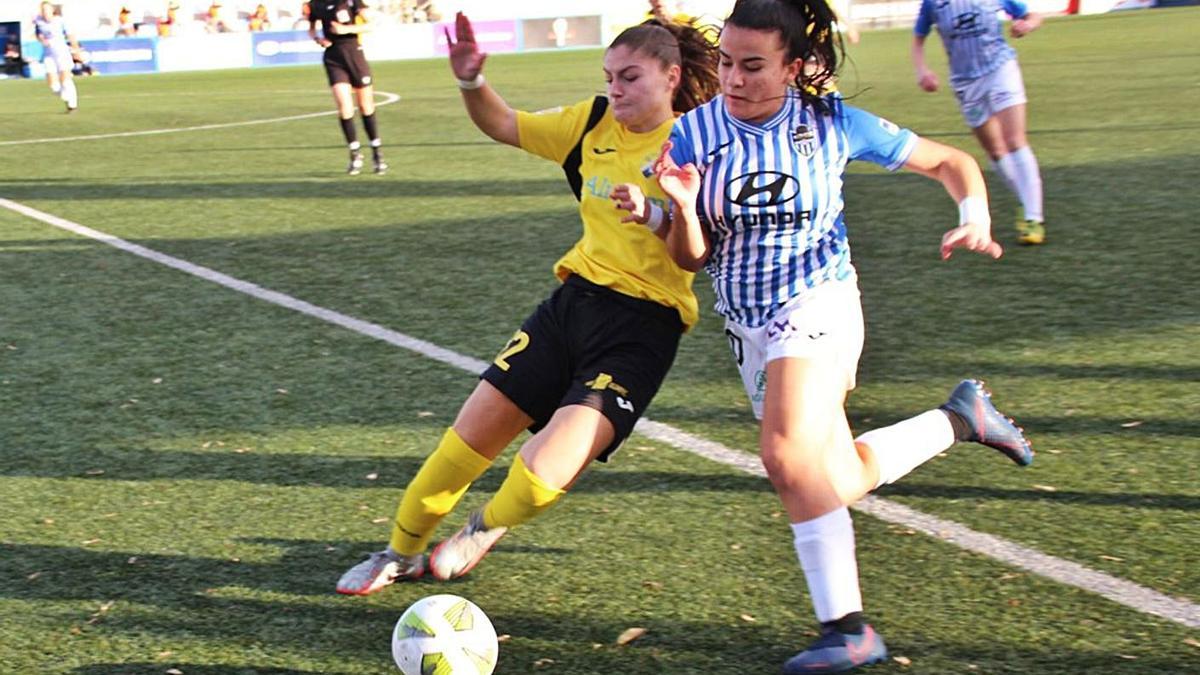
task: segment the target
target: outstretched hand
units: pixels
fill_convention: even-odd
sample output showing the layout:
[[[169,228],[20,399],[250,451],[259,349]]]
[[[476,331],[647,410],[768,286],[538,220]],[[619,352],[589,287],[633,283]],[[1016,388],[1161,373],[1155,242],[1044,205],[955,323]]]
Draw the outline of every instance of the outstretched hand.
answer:
[[[452,71],[457,79],[465,81],[473,80],[481,73],[487,54],[479,51],[475,38],[472,25],[467,17],[461,11],[456,14],[455,23],[456,30],[454,40],[450,35],[448,29],[444,29]]]
[[[700,178],[698,170],[694,164],[689,163],[681,167],[676,164],[669,154],[673,146],[668,140],[663,146],[660,155],[653,165],[653,169],[661,188],[673,201],[683,207],[693,207],[699,194],[700,186]]]
[[[1002,246],[991,238],[989,227],[971,223],[967,223],[945,233],[941,243],[941,256],[943,260],[950,259],[954,248],[960,248],[988,255],[995,259],[1000,258],[1003,252]]]

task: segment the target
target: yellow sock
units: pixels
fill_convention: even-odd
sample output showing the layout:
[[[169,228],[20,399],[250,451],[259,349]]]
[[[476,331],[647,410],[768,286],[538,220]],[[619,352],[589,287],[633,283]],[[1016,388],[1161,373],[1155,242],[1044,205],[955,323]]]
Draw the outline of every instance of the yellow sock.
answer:
[[[453,509],[471,484],[491,465],[492,461],[477,453],[452,428],[448,428],[435,450],[428,458],[406,488],[396,512],[390,543],[392,550],[404,555],[414,555],[425,550],[435,529],[443,517]]]
[[[503,484],[488,504],[484,512],[484,525],[490,528],[500,526],[511,527],[525,522],[533,518],[551,506],[566,492],[548,485],[526,467],[519,453],[518,453]]]

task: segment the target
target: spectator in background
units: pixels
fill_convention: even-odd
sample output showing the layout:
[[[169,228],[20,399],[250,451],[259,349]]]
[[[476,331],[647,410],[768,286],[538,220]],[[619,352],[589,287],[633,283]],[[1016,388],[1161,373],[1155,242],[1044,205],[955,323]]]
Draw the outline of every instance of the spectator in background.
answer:
[[[206,22],[206,31],[210,33],[221,33],[230,32],[230,27],[224,18],[223,8],[219,0],[214,0],[207,11]]]
[[[248,29],[252,32],[258,32],[270,30],[271,24],[266,6],[260,3],[248,19]]]
[[[300,3],[300,8],[299,19],[294,23],[293,28],[295,30],[307,30],[310,25],[310,18],[311,8],[309,2],[306,0]]]
[[[19,42],[9,40],[6,44],[4,54],[4,74],[9,77],[22,77],[25,73],[24,71],[26,63],[21,54]]]
[[[168,37],[172,35],[177,21],[177,13],[179,6],[176,2],[172,1],[168,3],[166,11],[163,17],[159,19],[157,26],[157,32],[160,37]]]
[[[436,9],[432,0],[415,0],[413,7],[412,17],[414,23],[428,22],[432,23],[441,20],[442,16],[441,12]]]
[[[89,53],[81,48],[76,47],[71,50],[71,55],[73,62],[72,72],[74,76],[90,76],[99,74],[91,64]]]
[[[136,35],[137,27],[133,22],[132,13],[126,6],[122,6],[118,13],[118,27],[115,35],[118,37],[131,37]]]

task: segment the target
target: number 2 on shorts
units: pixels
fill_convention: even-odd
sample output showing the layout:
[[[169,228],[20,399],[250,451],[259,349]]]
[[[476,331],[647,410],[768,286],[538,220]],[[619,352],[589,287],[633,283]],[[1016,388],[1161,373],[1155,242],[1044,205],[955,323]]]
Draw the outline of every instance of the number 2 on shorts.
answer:
[[[507,361],[508,358],[522,351],[528,347],[530,340],[530,335],[522,330],[517,330],[505,347],[494,359],[494,363],[504,371],[510,370],[510,365]]]

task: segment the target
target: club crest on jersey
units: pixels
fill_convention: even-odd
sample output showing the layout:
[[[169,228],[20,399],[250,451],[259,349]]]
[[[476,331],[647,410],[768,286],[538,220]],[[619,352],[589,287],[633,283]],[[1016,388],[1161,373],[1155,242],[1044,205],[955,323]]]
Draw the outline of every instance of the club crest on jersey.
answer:
[[[807,158],[812,156],[815,151],[816,145],[816,133],[807,125],[801,124],[792,130],[792,144],[795,150],[803,156]]]

